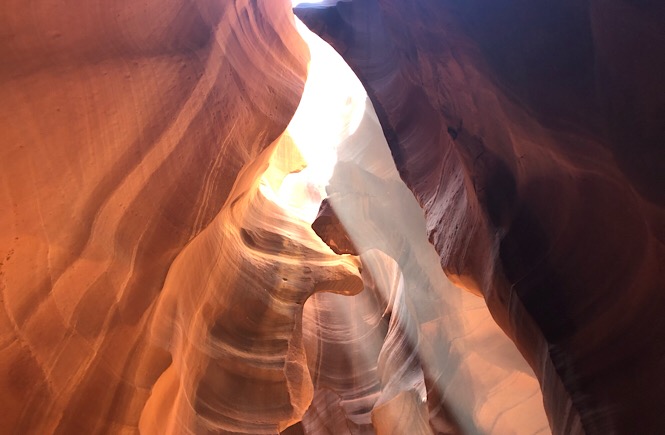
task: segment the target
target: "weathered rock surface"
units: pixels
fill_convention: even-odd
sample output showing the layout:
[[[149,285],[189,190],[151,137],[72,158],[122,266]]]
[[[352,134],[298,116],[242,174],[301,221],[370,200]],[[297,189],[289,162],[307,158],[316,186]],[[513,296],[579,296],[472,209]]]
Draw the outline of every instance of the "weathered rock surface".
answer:
[[[3,433],[22,434],[135,433],[150,394],[173,395],[176,391],[163,377],[183,376],[185,395],[192,392],[194,374],[204,374],[214,362],[190,357],[190,347],[201,342],[208,326],[221,307],[199,307],[202,318],[187,319],[207,293],[206,286],[186,294],[165,285],[171,264],[196,263],[189,271],[169,274],[170,281],[200,279],[213,269],[214,252],[204,251],[222,236],[210,227],[221,211],[241,169],[254,162],[244,175],[254,181],[266,167],[269,154],[261,154],[284,130],[296,108],[304,85],[308,50],[295,30],[289,5],[283,2],[172,1],[110,3],[95,1],[57,4],[45,1],[5,4],[0,15],[1,40],[0,95],[0,246],[3,251],[0,266],[1,307],[0,314],[0,426]],[[151,330],[166,321],[179,333],[192,333],[191,342],[154,342]],[[179,434],[188,423],[163,403],[153,414]],[[175,312],[165,312],[166,299],[185,299],[187,307],[171,303]],[[174,371],[190,361],[199,364],[186,376]],[[182,256],[186,245],[189,253],[200,246],[199,262]],[[199,410],[201,401],[189,404]]]
[[[259,188],[261,181],[250,171],[241,175],[221,213],[183,249],[170,267],[151,325],[150,338],[171,351],[172,363],[157,380],[142,414],[139,429],[146,434],[180,433],[189,430],[199,433],[230,433],[275,434],[300,420],[312,401],[313,392],[302,336],[302,311],[306,300],[316,292],[331,292],[349,295],[359,293],[363,288],[358,272],[359,259],[347,256],[340,257],[329,249],[307,225],[267,198]],[[280,140],[275,146],[293,147],[292,142]],[[264,193],[270,184],[263,180]]]
[[[532,2],[504,1],[356,0],[325,9],[297,9],[297,16],[338,50],[362,80],[372,100],[399,171],[425,212],[428,234],[448,275],[470,290],[484,295],[493,317],[514,340],[538,376],[554,433],[662,433],[665,427],[660,405],[665,399],[665,323],[664,215],[665,194],[664,107],[665,39],[662,32],[665,10],[655,2],[596,1]]]

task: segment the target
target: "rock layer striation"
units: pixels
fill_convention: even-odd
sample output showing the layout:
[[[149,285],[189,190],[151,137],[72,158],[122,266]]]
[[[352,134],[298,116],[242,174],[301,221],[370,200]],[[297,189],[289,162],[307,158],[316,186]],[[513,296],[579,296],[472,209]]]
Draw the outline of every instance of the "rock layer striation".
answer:
[[[1,307],[0,314],[0,426],[6,434],[136,433],[146,405],[157,390],[166,369],[187,360],[184,344],[156,342],[152,337],[153,325],[182,318],[183,313],[163,312],[170,289],[164,287],[170,267],[187,246],[215,231],[209,228],[227,200],[241,169],[255,162],[246,178],[259,179],[270,156],[261,153],[282,134],[297,106],[305,82],[308,49],[295,30],[289,4],[282,2],[171,1],[106,3],[102,2],[8,4],[0,15],[2,63],[0,67],[0,141],[0,245],[3,257],[0,266]],[[164,425],[172,418],[179,434],[188,422],[162,404]],[[215,266],[201,262],[186,273],[193,279]],[[193,369],[192,375],[205,372],[203,365]]]

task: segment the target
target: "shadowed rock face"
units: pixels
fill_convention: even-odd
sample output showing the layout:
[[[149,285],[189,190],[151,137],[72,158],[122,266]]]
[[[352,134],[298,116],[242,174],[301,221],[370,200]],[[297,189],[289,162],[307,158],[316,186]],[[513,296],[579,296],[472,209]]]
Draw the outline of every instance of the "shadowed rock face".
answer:
[[[363,433],[366,415],[371,416],[371,426],[377,434],[482,433],[550,433],[536,379],[513,345],[492,320],[482,299],[453,285],[443,273],[436,253],[427,238],[423,213],[412,194],[400,179],[371,103],[365,105],[365,114],[357,129],[339,145],[337,165],[326,189],[329,195],[313,225],[322,236],[333,234],[333,241],[340,240],[344,228],[362,260],[365,290],[350,303],[335,295],[316,295],[311,301],[325,321],[313,328],[305,328],[305,342],[309,331],[315,330],[323,357],[314,359],[318,365],[310,369],[324,397],[331,397],[329,389],[339,395],[339,407],[343,410],[352,433]],[[351,337],[363,337],[361,346],[342,338]],[[366,413],[360,413],[356,404],[362,398]],[[342,334],[333,334],[343,328],[339,325],[348,325]],[[307,425],[311,407],[302,422]],[[349,374],[343,373],[347,366],[353,367]],[[332,208],[336,218],[328,219]]]
[[[326,9],[296,9],[297,15],[345,58],[364,84],[375,107],[398,170],[425,212],[428,234],[448,275],[469,290],[483,294],[496,321],[512,337],[539,377],[552,429],[557,433],[629,433],[637,427],[652,434],[665,431],[660,405],[665,399],[665,318],[660,314],[665,307],[665,213],[664,83],[665,64],[664,9],[653,2],[597,2],[439,1],[357,0]]]

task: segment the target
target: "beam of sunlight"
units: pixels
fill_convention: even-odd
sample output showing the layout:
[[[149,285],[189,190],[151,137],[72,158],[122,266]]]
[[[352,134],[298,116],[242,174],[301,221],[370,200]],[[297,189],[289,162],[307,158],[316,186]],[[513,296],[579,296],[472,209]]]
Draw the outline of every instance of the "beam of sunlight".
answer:
[[[308,75],[301,101],[286,131],[305,161],[305,168],[287,175],[275,192],[268,192],[264,185],[261,192],[300,218],[311,223],[316,216],[322,199],[326,196],[325,189],[337,161],[337,146],[356,131],[364,115],[367,95],[365,90],[355,75],[337,52],[306,27],[299,19],[295,18],[297,29],[310,48],[311,58],[308,68]]]
[[[334,6],[338,0],[291,0],[293,8],[301,5],[304,6],[317,7],[321,7]]]
[[[354,74],[335,50],[310,31],[300,20],[296,19],[296,26],[310,48],[311,58],[308,70],[308,76],[301,102],[287,130],[307,163],[310,179],[320,185],[325,186],[330,178],[337,159],[337,145],[356,131],[365,111],[366,92]]]
[[[310,47],[311,59],[302,99],[273,156],[273,181],[268,170],[261,185],[262,193],[301,220],[310,223],[315,220],[322,198],[328,197],[334,210],[360,252],[364,271],[376,278],[375,301],[356,296],[353,304],[348,296],[322,296],[317,299],[335,318],[329,321],[346,332],[373,329],[352,316],[367,315],[381,309],[390,321],[389,336],[369,335],[358,351],[357,337],[349,337],[349,351],[358,367],[370,367],[374,364],[381,373],[380,390],[373,393],[378,399],[380,418],[392,418],[393,407],[411,400],[415,415],[426,411],[424,377],[433,382],[464,431],[477,432],[518,429],[533,433],[548,428],[537,380],[513,344],[492,320],[483,299],[455,287],[441,269],[438,255],[428,240],[423,211],[399,176],[375,112],[360,81],[337,53],[296,18],[297,29]],[[342,407],[353,407],[341,391]],[[310,315],[306,314],[305,326],[316,324]],[[309,303],[305,312],[317,310]]]

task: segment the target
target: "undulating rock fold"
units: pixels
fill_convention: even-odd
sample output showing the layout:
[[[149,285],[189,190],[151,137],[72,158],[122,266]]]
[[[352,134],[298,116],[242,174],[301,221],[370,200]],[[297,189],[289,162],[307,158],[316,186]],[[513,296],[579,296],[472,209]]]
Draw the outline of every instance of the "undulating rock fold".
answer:
[[[174,361],[159,378],[143,411],[139,428],[142,433],[180,433],[188,429],[198,433],[237,433],[274,434],[299,421],[312,400],[312,388],[303,341],[302,320],[303,304],[313,293],[322,291],[355,294],[363,289],[358,272],[359,262],[356,258],[334,254],[304,222],[292,216],[262,193],[270,188],[267,180],[247,178],[242,173],[229,198],[229,203],[210,225],[183,249],[170,268],[155,315],[150,333],[154,340],[168,347]],[[275,146],[293,146],[290,140],[280,141]],[[164,419],[165,415],[178,416],[174,419]],[[288,154],[277,151],[276,156]]]
[[[20,434],[135,433],[147,400],[165,369],[183,358],[154,343],[149,334],[168,271],[185,246],[203,232],[219,214],[242,167],[251,163],[283,132],[298,104],[305,80],[308,49],[295,30],[289,4],[281,2],[181,2],[174,0],[140,4],[91,2],[57,5],[47,2],[7,4],[0,16],[3,30],[0,75],[0,141],[0,241],[4,257],[0,266],[2,353],[0,360],[0,426],[3,432]],[[162,418],[180,423],[178,415],[163,413]],[[256,169],[248,178],[255,179],[262,173]],[[167,396],[174,391],[157,391]]]

